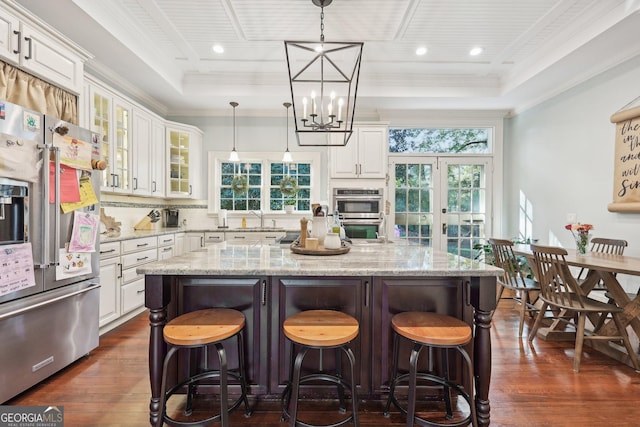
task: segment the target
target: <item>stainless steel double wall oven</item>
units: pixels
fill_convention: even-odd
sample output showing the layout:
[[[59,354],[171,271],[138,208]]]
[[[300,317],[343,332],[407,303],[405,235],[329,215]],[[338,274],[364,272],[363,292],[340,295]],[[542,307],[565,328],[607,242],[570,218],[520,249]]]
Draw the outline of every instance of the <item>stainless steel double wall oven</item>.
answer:
[[[333,205],[339,212],[342,223],[347,237],[353,239],[375,239],[382,235],[382,230],[384,226],[384,191],[380,188],[335,188],[333,191]]]

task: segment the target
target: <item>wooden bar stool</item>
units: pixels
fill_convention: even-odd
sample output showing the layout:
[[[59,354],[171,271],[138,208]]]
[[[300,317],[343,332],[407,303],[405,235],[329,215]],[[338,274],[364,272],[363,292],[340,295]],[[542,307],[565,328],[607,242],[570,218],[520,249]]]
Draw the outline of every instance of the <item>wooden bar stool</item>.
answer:
[[[391,403],[407,416],[407,426],[411,427],[416,423],[423,426],[461,426],[471,424],[477,427],[477,420],[475,404],[473,364],[468,354],[463,347],[472,340],[472,331],[469,325],[458,319],[453,317],[430,312],[405,312],[394,315],[391,322],[394,333],[393,368],[389,394],[384,414],[386,418],[389,414]],[[458,421],[440,422],[424,419],[416,416],[416,395],[417,379],[426,380],[442,386],[446,410],[445,420],[453,420],[450,390],[453,389],[468,402],[470,410],[468,416]],[[448,371],[448,349],[456,349],[463,357],[467,365],[470,388],[468,393],[459,385],[450,381]],[[418,359],[421,351],[424,347],[441,349],[441,375],[436,375],[432,373],[417,372]],[[399,342],[400,337],[415,343],[410,358],[410,369],[409,373],[398,375],[398,364]],[[401,406],[394,394],[397,383],[407,380],[409,384],[407,410]]]
[[[222,308],[212,308],[186,313],[171,320],[164,328],[163,332],[165,341],[171,346],[164,359],[162,377],[159,427],[166,423],[171,426],[205,426],[216,420],[220,420],[223,427],[228,427],[228,414],[243,402],[245,406],[245,415],[250,417],[251,413],[248,401],[244,360],[244,343],[243,330],[245,323],[245,315],[237,310]],[[220,413],[205,419],[194,421],[179,421],[169,417],[166,413],[167,402],[174,393],[186,386],[188,391],[185,415],[191,415],[193,398],[196,386],[204,379],[219,378],[220,394]],[[177,351],[185,348],[190,350],[197,349],[202,349],[205,363],[205,370],[193,375],[166,391],[167,373],[170,360]],[[238,362],[238,369],[231,370],[227,369],[227,358],[222,342],[235,336],[237,340]],[[229,376],[240,381],[241,395],[229,408],[227,380]],[[207,348],[210,344],[216,348],[219,361],[219,370],[210,370],[206,368],[207,354]]]
[[[283,414],[282,420],[290,419],[290,426],[319,427],[337,427],[352,421],[354,425],[358,427],[357,408],[357,396],[354,373],[355,359],[352,351],[347,344],[359,334],[359,325],[357,320],[351,316],[341,312],[330,310],[311,310],[298,313],[289,317],[284,321],[283,328],[285,336],[291,341],[290,368],[289,381],[281,397]],[[344,388],[349,389],[351,393],[352,409],[350,416],[336,423],[322,426],[315,426],[304,422],[297,419],[298,411],[298,403],[300,384],[313,381],[323,381],[337,384],[341,413],[347,412],[344,402]],[[327,349],[336,349],[336,373],[332,375],[322,371],[301,376],[301,370],[304,357],[310,349],[317,349],[321,351]],[[350,384],[342,378],[342,352],[347,356],[350,366]],[[300,348],[294,362],[295,346]]]

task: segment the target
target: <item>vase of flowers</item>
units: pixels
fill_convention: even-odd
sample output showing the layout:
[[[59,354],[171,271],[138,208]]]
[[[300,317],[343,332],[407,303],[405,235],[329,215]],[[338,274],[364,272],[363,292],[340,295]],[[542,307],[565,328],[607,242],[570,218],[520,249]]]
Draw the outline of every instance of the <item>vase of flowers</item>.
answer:
[[[591,237],[591,231],[594,225],[588,224],[575,223],[577,224],[568,224],[564,227],[571,232],[576,242],[576,251],[578,255],[583,256],[588,255],[588,250],[589,244]]]

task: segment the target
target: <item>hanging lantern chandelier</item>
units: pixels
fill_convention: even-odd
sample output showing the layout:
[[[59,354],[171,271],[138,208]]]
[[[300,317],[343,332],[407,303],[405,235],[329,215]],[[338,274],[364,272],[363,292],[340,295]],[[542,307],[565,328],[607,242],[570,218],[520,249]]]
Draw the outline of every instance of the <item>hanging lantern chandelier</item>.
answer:
[[[320,23],[320,42],[284,41],[291,93],[295,128],[298,146],[342,146],[346,145],[352,133],[359,75],[364,42],[324,42],[324,7],[331,4],[333,0],[312,0],[313,4],[321,8]]]

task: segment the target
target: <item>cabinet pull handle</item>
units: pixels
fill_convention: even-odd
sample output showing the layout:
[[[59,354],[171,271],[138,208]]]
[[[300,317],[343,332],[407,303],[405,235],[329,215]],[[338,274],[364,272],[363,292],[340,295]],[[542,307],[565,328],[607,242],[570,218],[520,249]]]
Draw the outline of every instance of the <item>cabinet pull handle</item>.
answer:
[[[117,278],[119,279],[123,277],[123,265],[122,263],[118,263],[119,269],[119,276]]]
[[[205,246],[204,241],[204,236],[201,236],[201,242],[200,246],[203,247]]]
[[[137,190],[138,188],[137,178],[133,178],[134,184],[134,188],[132,189]]]
[[[138,258],[137,257],[137,261],[140,261],[145,260],[149,258],[148,256],[144,256],[146,257]]]
[[[152,192],[156,192],[157,191],[156,186],[156,181],[152,181]]]
[[[466,281],[465,283],[466,301],[466,305],[469,306],[471,305],[471,298],[470,293],[471,295],[471,290],[470,281]]]
[[[150,244],[148,243],[141,243],[143,244],[139,244],[135,245],[138,247],[142,247],[147,246]]]
[[[170,242],[173,240],[169,239],[166,239],[162,241],[165,243]]]
[[[187,194],[192,195],[192,185],[189,185],[189,193]]]
[[[104,254],[108,253],[115,252],[115,249],[109,249],[111,250],[101,251],[100,250],[100,254]]]
[[[364,292],[365,292],[364,305],[366,307],[370,306],[369,305],[369,281],[365,281]]]
[[[447,231],[447,225],[446,223],[442,223],[442,234],[445,235],[446,235]]]
[[[142,290],[139,290],[138,289],[137,294],[141,294],[145,292],[145,291],[143,288]]]
[[[19,54],[21,51],[21,40],[22,42],[21,32],[17,30],[14,30],[13,32],[16,36],[17,34],[17,49],[14,49],[13,52],[15,54]]]
[[[163,251],[163,252],[167,252],[173,250],[173,248],[171,247],[166,247],[168,248],[164,248]]]
[[[28,55],[23,58],[27,60],[32,59],[32,38],[28,37],[25,37],[25,39],[28,43]]]
[[[267,299],[266,292],[266,280],[263,280],[261,286],[261,303],[263,306],[266,305],[266,297]]]
[[[234,236],[234,239],[244,239],[247,237],[243,236]]]

